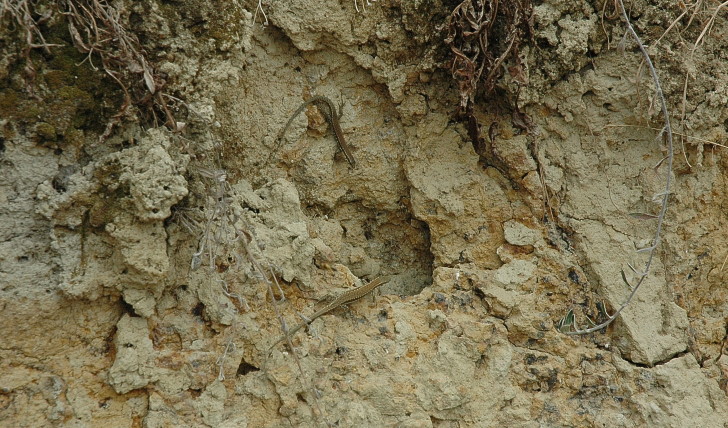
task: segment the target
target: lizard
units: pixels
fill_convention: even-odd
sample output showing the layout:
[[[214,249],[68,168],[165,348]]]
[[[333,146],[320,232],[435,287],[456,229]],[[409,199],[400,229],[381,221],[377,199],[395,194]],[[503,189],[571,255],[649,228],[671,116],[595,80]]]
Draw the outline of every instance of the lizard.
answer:
[[[282,142],[283,137],[293,121],[307,106],[312,104],[316,106],[322,114],[332,129],[334,134],[334,138],[341,149],[352,168],[356,166],[356,162],[344,137],[339,121],[343,113],[341,106],[337,114],[334,103],[328,98],[324,96],[314,96],[300,105],[290,118],[281,132],[278,137],[278,142],[271,156],[275,153]]]
[[[279,339],[269,347],[268,356],[273,348],[282,342],[289,339],[300,329],[308,325],[321,316],[326,314],[343,305],[349,304],[362,298],[380,286],[389,282],[389,277],[378,277],[370,282],[362,286],[345,292],[341,294],[329,304],[317,311],[305,321],[300,323],[293,328],[285,332],[284,336]]]

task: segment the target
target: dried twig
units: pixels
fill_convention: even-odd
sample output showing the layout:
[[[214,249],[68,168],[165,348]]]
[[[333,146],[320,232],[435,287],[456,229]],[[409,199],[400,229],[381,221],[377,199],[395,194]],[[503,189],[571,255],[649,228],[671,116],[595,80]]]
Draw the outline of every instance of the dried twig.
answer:
[[[650,246],[636,250],[640,253],[648,253],[647,260],[641,272],[629,266],[639,279],[635,285],[628,283],[624,270],[622,274],[622,280],[631,287],[631,291],[627,298],[613,314],[609,315],[603,307],[600,312],[607,316],[607,320],[598,324],[591,322],[592,327],[579,329],[572,310],[559,322],[559,328],[567,334],[574,335],[590,333],[601,330],[611,324],[630,303],[644,281],[648,276],[656,250],[659,245],[665,216],[667,211],[669,196],[671,188],[673,157],[674,159],[673,136],[669,114],[660,81],[655,68],[644,45],[632,26],[622,0],[617,0],[621,9],[622,17],[626,24],[628,33],[633,37],[637,44],[651,73],[655,86],[655,90],[659,100],[665,124],[660,133],[665,135],[668,153],[665,158],[666,164],[665,185],[661,195],[661,208],[656,218],[657,222],[656,230]]]

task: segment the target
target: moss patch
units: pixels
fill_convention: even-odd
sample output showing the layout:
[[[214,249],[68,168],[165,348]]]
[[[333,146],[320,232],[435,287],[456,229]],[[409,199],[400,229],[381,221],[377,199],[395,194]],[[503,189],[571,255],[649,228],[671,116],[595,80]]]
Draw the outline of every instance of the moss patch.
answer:
[[[60,17],[44,30],[48,43],[59,44],[47,53],[37,49],[31,51],[30,60],[4,48],[0,54],[7,55],[18,55],[13,62],[17,70],[24,69],[32,64],[35,73],[26,74],[25,81],[20,81],[17,77],[20,73],[10,73],[17,75],[15,79],[7,78],[0,81],[0,116],[16,122],[17,128],[20,132],[31,134],[40,142],[54,140],[60,136],[59,144],[63,144],[66,135],[78,136],[82,129],[100,134],[113,115],[117,113],[123,100],[123,95],[116,83],[100,70],[96,70],[89,64],[94,58],[87,58],[74,48],[68,32],[68,23],[58,10],[55,15]],[[19,44],[26,43],[15,34],[10,43]]]

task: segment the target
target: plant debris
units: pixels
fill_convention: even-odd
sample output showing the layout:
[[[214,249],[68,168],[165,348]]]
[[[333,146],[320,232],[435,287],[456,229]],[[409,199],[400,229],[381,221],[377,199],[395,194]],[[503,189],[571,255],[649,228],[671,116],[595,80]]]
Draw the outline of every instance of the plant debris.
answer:
[[[478,152],[482,153],[484,146],[480,132],[480,127],[472,113],[479,87],[486,95],[491,93],[504,72],[506,60],[512,59],[513,63],[507,70],[515,81],[523,85],[528,83],[527,73],[519,55],[519,49],[524,39],[533,37],[532,4],[530,0],[514,0],[504,5],[497,0],[464,0],[452,11],[445,24],[447,35],[445,41],[453,55],[450,66],[451,75],[458,83],[460,98],[457,116],[466,117],[469,134]]]

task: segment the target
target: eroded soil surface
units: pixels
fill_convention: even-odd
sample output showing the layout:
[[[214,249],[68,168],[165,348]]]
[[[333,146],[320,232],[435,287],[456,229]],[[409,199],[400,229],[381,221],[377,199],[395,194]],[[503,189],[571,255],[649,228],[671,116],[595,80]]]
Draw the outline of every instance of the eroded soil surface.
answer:
[[[463,81],[452,80],[452,49],[445,25],[454,5],[440,1],[325,1],[233,2],[224,7],[207,2],[117,1],[16,2],[3,3],[0,35],[0,422],[4,426],[214,427],[317,426],[725,427],[728,420],[728,241],[726,183],[728,163],[728,12],[716,3],[637,1],[627,5],[636,31],[649,48],[670,110],[675,149],[668,209],[650,269],[633,301],[611,327],[577,337],[560,332],[601,321],[625,300],[640,277],[652,245],[667,174],[667,142],[651,76],[614,3],[552,0],[499,7],[533,8],[528,30],[519,35],[517,56],[504,59],[492,90],[483,86],[473,93],[469,122],[461,113]],[[269,350],[283,334],[339,294],[383,275],[391,280],[371,296],[332,311]],[[357,165],[352,168],[339,148],[325,112],[310,106],[279,134],[295,110],[313,95],[329,97],[341,112],[334,112]],[[89,16],[119,25],[92,47]],[[484,11],[496,4],[473,1],[460,6]],[[496,37],[488,42],[493,49],[508,47]]]

